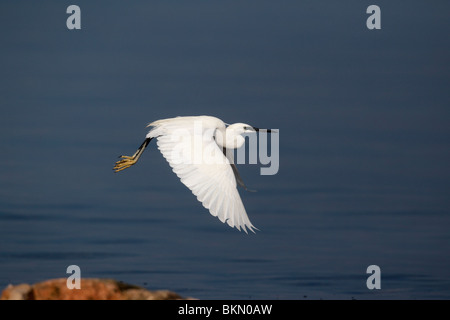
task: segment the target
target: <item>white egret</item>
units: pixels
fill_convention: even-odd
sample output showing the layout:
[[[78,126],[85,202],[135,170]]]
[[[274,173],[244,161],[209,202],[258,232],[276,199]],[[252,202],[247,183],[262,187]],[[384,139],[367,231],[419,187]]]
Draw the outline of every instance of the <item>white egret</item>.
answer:
[[[211,215],[218,217],[220,221],[247,233],[247,228],[253,232],[255,228],[249,219],[237,189],[237,184],[248,190],[242,180],[231,156],[227,154],[226,149],[233,149],[241,147],[245,141],[243,133],[259,131],[259,129],[245,123],[236,123],[228,126],[218,118],[209,116],[194,116],[192,117],[180,117],[158,120],[151,123],[147,127],[152,127],[146,136],[145,140],[132,156],[120,156],[121,160],[115,162],[114,171],[119,172],[137,163],[144,150],[152,139],[156,137],[158,148],[182,183],[188,187],[205,208],[209,209]]]

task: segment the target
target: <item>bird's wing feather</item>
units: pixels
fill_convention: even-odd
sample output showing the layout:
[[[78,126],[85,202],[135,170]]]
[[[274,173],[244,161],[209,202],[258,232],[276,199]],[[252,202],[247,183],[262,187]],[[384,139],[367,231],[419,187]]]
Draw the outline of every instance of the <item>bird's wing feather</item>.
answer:
[[[162,125],[154,129],[153,135],[157,136],[157,142],[158,148],[182,182],[186,185],[210,213],[229,225],[238,229],[242,229],[247,233],[247,228],[254,232],[255,227],[250,222],[236,186],[236,180],[229,161],[223,154],[214,139],[214,128],[204,128],[201,132],[195,132],[192,126],[184,126],[182,130],[172,123],[171,125]]]

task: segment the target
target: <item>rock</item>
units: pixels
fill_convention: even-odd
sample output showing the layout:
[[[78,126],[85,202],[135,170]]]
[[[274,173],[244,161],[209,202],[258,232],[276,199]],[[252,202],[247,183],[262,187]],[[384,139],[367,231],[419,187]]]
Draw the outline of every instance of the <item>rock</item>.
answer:
[[[1,300],[30,300],[30,294],[32,289],[30,285],[26,284],[22,284],[15,286],[14,286],[10,284],[3,292],[1,296]]]
[[[152,291],[133,285],[127,284],[110,279],[81,279],[81,289],[69,289],[66,284],[67,278],[61,278],[59,279],[53,279],[31,285],[27,284],[9,285],[2,293],[0,300],[173,300],[186,299],[175,293],[167,290]]]

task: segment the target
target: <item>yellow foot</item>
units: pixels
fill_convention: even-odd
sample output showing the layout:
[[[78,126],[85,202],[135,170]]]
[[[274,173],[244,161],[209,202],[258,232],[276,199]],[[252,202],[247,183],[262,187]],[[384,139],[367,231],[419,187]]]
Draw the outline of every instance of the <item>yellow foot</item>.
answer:
[[[116,172],[118,172],[128,168],[135,164],[137,161],[136,157],[132,156],[120,156],[121,160],[117,161],[113,169]]]
[[[145,140],[138,149],[132,156],[120,156],[121,160],[117,161],[113,169],[116,172],[118,172],[128,168],[136,163],[151,140],[153,138],[146,138]]]

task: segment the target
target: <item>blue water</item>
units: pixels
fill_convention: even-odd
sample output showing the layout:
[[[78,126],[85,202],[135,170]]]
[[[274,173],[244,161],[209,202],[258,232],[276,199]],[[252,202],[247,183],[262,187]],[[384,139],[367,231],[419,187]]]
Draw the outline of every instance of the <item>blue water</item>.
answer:
[[[112,278],[152,289],[166,289],[201,299],[450,299],[450,92],[449,4],[410,0],[408,5],[377,1],[382,11],[382,30],[369,31],[365,26],[367,2],[238,1],[146,2],[76,1],[82,12],[82,30],[68,31],[65,25],[67,5],[55,0],[43,3],[3,1],[0,5],[0,152],[0,287],[68,276],[66,266],[79,265],[82,277]],[[152,142],[137,165],[116,175],[111,169],[120,154],[132,154],[145,137],[147,123],[167,116],[212,114],[229,123],[246,122],[258,127],[280,129],[280,171],[274,176],[260,176],[259,165],[238,165],[246,185],[258,193],[240,192],[251,222],[262,231],[250,235],[234,230],[210,215],[179,181]],[[381,290],[368,290],[366,268],[374,264],[381,268]]]

